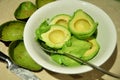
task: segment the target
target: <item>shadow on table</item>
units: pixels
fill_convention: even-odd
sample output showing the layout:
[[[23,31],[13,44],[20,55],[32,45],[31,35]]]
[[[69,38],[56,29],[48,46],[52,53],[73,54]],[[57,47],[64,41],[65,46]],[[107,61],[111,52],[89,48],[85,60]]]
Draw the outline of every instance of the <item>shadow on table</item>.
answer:
[[[56,73],[49,71],[47,71],[50,75],[60,80],[97,80],[95,79],[100,80],[105,80],[101,78],[104,74],[94,69],[95,70],[90,71],[86,73],[72,75],[62,74]],[[117,52],[117,45],[111,57],[102,65],[100,66],[103,68],[108,71],[109,71],[114,64],[115,60],[116,60]]]

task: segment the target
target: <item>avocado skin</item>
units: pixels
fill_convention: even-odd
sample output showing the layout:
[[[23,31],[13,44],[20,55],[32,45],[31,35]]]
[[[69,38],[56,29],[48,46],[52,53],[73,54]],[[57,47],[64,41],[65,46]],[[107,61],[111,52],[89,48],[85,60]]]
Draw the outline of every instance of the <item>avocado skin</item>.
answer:
[[[3,23],[0,27],[0,40],[4,41],[5,42],[9,42],[17,40],[22,40],[23,38],[23,31],[25,26],[25,22],[21,21],[19,21],[13,20],[15,21],[10,21]]]
[[[47,4],[48,3],[55,1],[57,0],[36,0],[36,4],[37,8],[39,8]]]
[[[42,69],[42,67],[35,62],[30,56],[26,50],[24,44],[22,40],[18,40],[13,42],[12,42],[9,47],[9,55],[12,61],[19,66],[20,66],[26,69],[33,71],[38,71]]]
[[[33,3],[29,1],[24,1],[26,2],[22,2],[17,8],[14,13],[14,15],[17,20],[26,21],[27,21],[30,16],[37,10],[37,8]]]

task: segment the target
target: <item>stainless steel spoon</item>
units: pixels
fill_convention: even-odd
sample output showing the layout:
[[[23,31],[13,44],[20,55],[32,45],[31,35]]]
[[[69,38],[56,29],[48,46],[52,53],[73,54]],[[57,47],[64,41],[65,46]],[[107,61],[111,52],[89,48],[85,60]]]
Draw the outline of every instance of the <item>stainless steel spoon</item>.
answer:
[[[47,49],[46,49],[42,46],[40,44],[41,49],[47,52],[52,53],[63,55],[75,60],[76,61],[82,63],[91,67],[103,73],[113,77],[116,78],[120,79],[120,75],[107,71],[104,69],[91,63],[87,61],[85,61],[70,54],[66,53],[59,53],[56,51],[51,51]]]

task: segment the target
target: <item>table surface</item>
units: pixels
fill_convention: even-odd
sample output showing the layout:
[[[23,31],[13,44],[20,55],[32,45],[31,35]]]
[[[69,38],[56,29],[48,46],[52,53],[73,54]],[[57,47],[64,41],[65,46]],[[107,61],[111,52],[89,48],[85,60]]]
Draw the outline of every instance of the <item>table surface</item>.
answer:
[[[120,0],[83,0],[89,2],[99,7],[105,11],[111,18],[113,22],[115,25],[115,26],[117,33],[117,45],[112,55],[101,67],[102,67],[107,70],[111,72],[113,72],[119,74],[120,74],[120,63],[119,65],[120,61],[120,35],[119,37],[120,31]],[[89,72],[81,74],[73,75],[68,75],[55,73],[44,69],[42,71],[36,72],[32,72],[36,75],[42,80],[119,80],[117,79],[116,79],[101,73],[99,71],[93,70]],[[20,3],[24,1],[27,1],[25,0],[0,0],[0,24],[1,24],[8,21],[13,20],[15,20],[14,15],[13,15],[15,10]],[[1,63],[0,61],[0,80],[20,80],[16,75],[12,73],[8,70],[7,71],[6,65],[5,63]],[[6,47],[1,41],[0,44],[0,51],[1,51],[7,54],[8,56],[8,51],[7,53],[8,47]],[[35,3],[35,0],[28,0],[31,1],[34,3]]]

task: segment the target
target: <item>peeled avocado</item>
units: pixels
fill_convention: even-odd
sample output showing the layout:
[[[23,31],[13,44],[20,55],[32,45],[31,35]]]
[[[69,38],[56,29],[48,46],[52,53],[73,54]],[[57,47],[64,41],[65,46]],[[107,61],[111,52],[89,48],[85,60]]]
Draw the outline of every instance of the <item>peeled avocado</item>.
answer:
[[[87,61],[91,59],[95,56],[96,56],[100,48],[100,47],[96,39],[92,37],[88,39],[88,42],[91,43],[92,47],[83,54],[85,55],[82,55],[81,59],[86,60]]]
[[[71,18],[69,15],[65,14],[61,14],[57,15],[51,20],[50,25],[56,24],[64,26],[67,28],[68,28],[68,23]]]
[[[63,54],[67,53],[72,55],[78,58],[80,58],[86,61],[90,60],[91,59],[95,56],[96,56],[100,48],[100,47],[96,39],[97,35],[97,29],[98,23],[93,20],[92,17],[82,10],[80,9],[76,11],[72,17],[66,14],[59,14],[52,18],[50,22],[46,24],[42,24],[44,23],[44,21],[41,25],[37,30],[36,36],[39,38],[37,38],[39,41],[41,45],[42,42],[42,47],[44,44],[44,48],[45,48],[52,51],[56,50],[59,54],[51,53],[50,55],[53,60],[57,63],[61,65],[70,66],[68,67],[78,66],[82,64],[82,63],[76,61],[66,56],[62,55]]]
[[[73,35],[80,39],[85,39],[91,36],[96,30],[98,23],[94,22],[95,21],[91,18],[93,17],[90,17],[87,13],[80,9],[76,11],[73,16],[69,23],[69,29]]]
[[[70,39],[71,35],[69,31],[67,29],[60,25],[51,25],[50,31],[49,29],[47,32],[46,32],[42,34],[41,35],[42,39],[49,47],[56,48],[61,48],[65,43],[67,41]]]
[[[69,44],[65,44],[62,48],[63,49],[58,50],[59,53],[67,53],[79,58],[88,50],[91,48],[91,43],[88,42],[84,40],[80,40],[76,38],[73,36],[72,35],[70,42],[71,40],[71,45],[70,46],[66,46]],[[68,66],[77,66],[81,64],[82,63],[79,63],[72,59],[65,56],[56,54],[52,54],[51,56],[53,60],[57,62],[58,64],[62,64]]]

